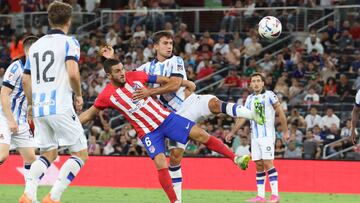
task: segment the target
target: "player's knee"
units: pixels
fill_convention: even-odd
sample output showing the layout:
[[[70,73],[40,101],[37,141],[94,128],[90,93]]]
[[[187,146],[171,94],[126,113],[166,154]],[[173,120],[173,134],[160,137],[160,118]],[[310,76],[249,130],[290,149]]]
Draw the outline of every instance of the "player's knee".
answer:
[[[75,156],[79,158],[85,163],[88,161],[89,157],[87,150],[82,150],[84,151],[77,152],[70,154],[73,156]]]
[[[264,165],[262,161],[258,161],[254,163],[256,163],[256,170],[259,171],[264,171],[265,170]]]
[[[172,149],[170,153],[170,165],[174,166],[179,165],[183,157],[184,150],[179,148],[175,149]]]
[[[217,114],[221,113],[221,101],[217,98],[215,97],[210,100],[208,106],[209,104],[209,108],[210,110],[213,114]]]
[[[273,162],[269,160],[268,161],[264,161],[264,169],[267,170],[268,170],[274,167]]]
[[[0,157],[0,165],[2,165],[7,159],[9,155],[10,154],[1,154]]]

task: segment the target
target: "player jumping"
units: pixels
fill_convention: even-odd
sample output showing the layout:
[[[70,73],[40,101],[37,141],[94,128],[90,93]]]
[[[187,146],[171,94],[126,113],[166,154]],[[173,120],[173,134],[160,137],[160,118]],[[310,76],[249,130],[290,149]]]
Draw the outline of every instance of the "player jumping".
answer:
[[[87,141],[81,124],[75,112],[73,105],[73,91],[75,95],[75,104],[76,110],[82,110],[83,101],[80,84],[80,77],[78,65],[78,61],[80,56],[80,46],[77,40],[66,35],[70,27],[72,14],[72,7],[68,4],[56,1],[49,5],[48,12],[48,18],[51,29],[48,33],[31,46],[29,53],[29,57],[26,64],[23,79],[24,90],[29,103],[29,108],[33,113],[35,128],[35,140],[40,150],[41,156],[31,166],[24,193],[18,202],[23,203],[36,202],[36,195],[39,182],[46,172],[51,163],[55,160],[58,154],[58,146],[65,147],[69,149],[71,156],[62,166],[57,179],[48,195],[43,198],[42,203],[55,203],[60,201],[61,196],[64,191],[76,176],[88,158],[87,147]]]
[[[279,202],[280,200],[278,193],[278,174],[273,163],[274,157],[275,133],[275,113],[279,114],[279,119],[281,123],[283,131],[283,137],[286,141],[288,137],[287,121],[284,113],[276,95],[271,91],[264,90],[264,77],[259,73],[253,73],[250,78],[250,86],[253,90],[253,94],[249,95],[245,103],[245,107],[265,114],[266,120],[265,124],[263,125],[251,121],[251,152],[252,160],[255,162],[257,171],[256,178],[258,192],[257,197],[247,200],[249,202],[265,202],[265,188],[266,172],[267,172],[270,183],[272,194],[270,200],[267,202]],[[239,118],[231,132],[226,137],[226,141],[230,142],[234,135],[246,121],[244,119]]]
[[[157,100],[152,97],[148,97],[140,100],[134,100],[133,95],[135,91],[142,88],[146,88],[144,83],[150,83],[161,82],[163,77],[151,75],[150,76],[143,72],[126,72],[122,65],[118,60],[112,59],[107,59],[104,63],[104,68],[110,82],[98,96],[93,106],[79,116],[81,123],[85,123],[94,118],[99,111],[108,108],[112,108],[118,110],[134,127],[137,132],[138,136],[141,140],[146,148],[148,154],[153,159],[158,171],[159,180],[171,203],[179,201],[173,188],[171,177],[170,177],[165,155],[165,137],[186,145],[188,138],[204,144],[210,149],[217,152],[230,159],[243,169],[247,168],[249,157],[238,157],[218,139],[208,134],[202,129],[196,126],[195,123],[181,116],[170,111],[161,105]]]
[[[24,161],[24,178],[26,180],[31,164],[36,160],[35,151],[35,143],[26,118],[27,114],[27,101],[22,86],[22,77],[25,63],[28,53],[30,47],[38,38],[34,36],[30,36],[23,39],[23,44],[25,56],[22,57],[14,61],[7,69],[4,76],[3,85],[1,89],[0,118],[0,165],[5,162],[9,155],[9,151],[12,147],[16,147]]]
[[[182,80],[187,80],[186,70],[185,69],[183,59],[180,57],[172,55],[173,51],[173,35],[167,31],[159,31],[154,34],[152,38],[156,52],[156,58],[150,62],[144,64],[136,70],[144,71],[148,74],[165,76],[170,78],[169,82],[164,86],[155,85],[155,88],[145,88],[137,90],[134,95],[134,100],[140,100],[150,96],[158,96],[160,102],[170,110],[194,122],[198,122],[201,118],[205,118],[214,114],[224,113],[233,117],[241,117],[249,119],[254,119],[261,124],[264,122],[265,118],[242,106],[232,103],[223,102],[213,95],[204,95],[192,94],[189,96],[185,96],[185,88],[181,86]],[[175,191],[179,200],[181,200],[182,181],[181,162],[186,145],[181,143],[170,140],[170,174],[172,178]],[[112,47],[106,47],[101,50],[101,54],[106,58],[110,58],[114,55]]]

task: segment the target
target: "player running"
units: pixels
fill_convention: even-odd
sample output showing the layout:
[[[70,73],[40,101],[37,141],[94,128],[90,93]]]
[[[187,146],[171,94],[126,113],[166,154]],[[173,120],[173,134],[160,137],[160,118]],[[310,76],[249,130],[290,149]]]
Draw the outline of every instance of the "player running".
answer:
[[[163,82],[164,77],[146,74],[145,72],[126,72],[122,65],[118,60],[112,59],[107,59],[104,63],[104,69],[110,82],[98,96],[93,106],[79,116],[81,123],[85,123],[94,118],[99,111],[108,108],[112,108],[118,110],[133,126],[144,145],[150,157],[153,159],[158,171],[159,181],[171,202],[180,202],[177,197],[173,188],[171,177],[170,177],[165,154],[165,138],[169,138],[182,144],[186,144],[189,138],[204,144],[210,149],[219,153],[230,159],[243,169],[247,168],[249,157],[238,157],[218,139],[208,134],[202,129],[196,126],[194,122],[172,112],[161,105],[157,100],[152,97],[148,97],[140,100],[134,100],[133,95],[135,91],[141,88],[146,88],[145,83]]]
[[[278,193],[278,174],[273,163],[274,157],[275,133],[275,113],[279,114],[279,118],[283,131],[283,137],[286,141],[288,137],[287,121],[284,113],[276,95],[271,91],[264,90],[264,77],[259,73],[253,73],[250,78],[250,86],[253,90],[253,94],[249,95],[245,103],[245,107],[265,114],[266,120],[265,124],[263,125],[250,121],[251,125],[251,152],[252,160],[255,162],[257,171],[256,178],[258,192],[257,197],[247,200],[249,202],[265,202],[265,190],[266,170],[269,178],[272,194],[270,200],[267,202],[279,202],[280,200]],[[234,135],[245,122],[245,119],[238,119],[231,132],[226,137],[226,141],[230,142]]]
[[[187,80],[186,71],[184,65],[183,59],[180,57],[172,55],[173,49],[173,35],[167,31],[158,31],[153,36],[153,41],[156,52],[156,58],[150,62],[144,64],[136,70],[144,71],[148,74],[165,76],[170,78],[169,82],[166,85],[160,86],[156,84],[152,86],[156,88],[145,88],[137,90],[134,94],[134,100],[140,100],[150,96],[157,96],[160,102],[171,111],[176,111],[176,114],[180,115],[194,122],[196,122],[209,116],[215,114],[224,113],[233,117],[241,117],[249,119],[254,119],[261,124],[264,123],[265,118],[242,106],[234,103],[229,103],[221,101],[214,95],[204,95],[192,94],[189,96],[185,96],[185,88],[181,86],[181,80]],[[170,146],[170,174],[172,178],[175,191],[179,200],[181,200],[182,181],[181,162],[186,145],[181,143],[170,140],[169,144]],[[106,47],[101,50],[101,53],[104,57],[109,58],[113,57],[114,53],[112,47]]]
[[[22,77],[26,60],[28,56],[28,51],[30,47],[38,38],[34,36],[30,36],[23,39],[23,44],[25,56],[22,57],[14,61],[7,69],[4,76],[3,85],[1,89],[0,118],[0,165],[5,162],[9,155],[9,150],[12,148],[16,148],[24,161],[24,178],[26,180],[31,164],[36,160],[35,151],[35,142],[26,118],[27,106],[27,101],[22,86]]]
[[[49,5],[48,12],[48,18],[51,29],[48,33],[31,46],[29,53],[29,57],[26,63],[23,79],[24,90],[29,103],[29,108],[33,113],[35,128],[35,140],[39,147],[41,156],[31,166],[24,193],[18,202],[23,203],[36,202],[36,195],[39,182],[46,172],[51,163],[55,160],[58,154],[58,147],[65,147],[69,149],[71,156],[62,166],[57,179],[48,195],[43,198],[42,203],[51,203],[60,202],[61,195],[76,176],[88,158],[87,147],[87,141],[81,124],[74,110],[72,95],[74,91],[75,97],[75,104],[76,110],[82,110],[83,101],[80,84],[80,77],[78,63],[80,52],[80,46],[77,40],[66,35],[70,27],[72,14],[72,7],[68,4],[56,1]]]

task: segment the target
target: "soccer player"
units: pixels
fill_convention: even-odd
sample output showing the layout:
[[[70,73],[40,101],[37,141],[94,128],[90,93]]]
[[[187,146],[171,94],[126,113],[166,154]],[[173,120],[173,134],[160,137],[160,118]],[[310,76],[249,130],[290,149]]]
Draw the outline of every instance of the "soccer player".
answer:
[[[283,131],[283,137],[286,141],[288,137],[287,121],[284,113],[276,95],[272,92],[264,89],[265,78],[259,73],[253,73],[250,78],[250,86],[253,90],[253,94],[249,95],[245,103],[245,107],[246,107],[265,114],[266,120],[265,125],[258,124],[251,120],[251,156],[256,165],[256,171],[257,169],[256,178],[257,188],[258,192],[257,197],[248,200],[248,202],[265,202],[265,188],[266,172],[267,172],[270,183],[272,194],[270,200],[267,202],[279,202],[280,200],[278,193],[278,173],[273,164],[274,156],[275,132],[275,113],[279,114],[279,118]],[[241,118],[237,120],[231,132],[225,137],[227,142],[230,142],[234,135],[246,121]]]
[[[256,119],[258,122],[263,123],[264,118],[242,106],[234,103],[229,103],[221,101],[215,96],[211,95],[201,95],[193,94],[185,97],[185,88],[181,86],[181,80],[187,80],[186,71],[182,57],[172,55],[173,49],[173,35],[167,31],[159,31],[154,34],[152,38],[156,52],[156,58],[150,62],[145,63],[136,70],[140,71],[144,71],[148,74],[155,75],[153,74],[169,77],[170,79],[166,85],[160,86],[156,84],[151,88],[145,88],[137,90],[134,95],[134,99],[137,100],[143,99],[149,96],[157,96],[160,102],[171,111],[176,111],[177,114],[190,120],[196,122],[213,114],[225,113],[226,114],[233,117],[243,117],[249,119]],[[172,178],[175,191],[180,201],[181,199],[182,182],[181,161],[186,145],[181,143],[170,140],[170,174]],[[106,47],[100,51],[104,57],[109,58],[113,57],[113,49],[110,47]]]
[[[351,138],[352,142],[355,146],[356,142],[357,133],[356,128],[358,120],[359,113],[360,109],[360,90],[358,90],[355,99],[355,104],[352,111],[352,118],[351,123],[352,121],[351,134]]]
[[[40,149],[40,158],[34,162],[31,166],[24,193],[18,202],[24,203],[36,201],[37,188],[40,180],[45,174],[47,169],[56,158],[58,154],[58,147],[65,147],[69,149],[71,156],[62,166],[59,172],[59,175],[49,194],[44,197],[42,203],[50,203],[59,202],[62,194],[71,182],[76,176],[88,158],[87,147],[87,141],[81,124],[77,116],[73,106],[73,92],[75,95],[75,107],[78,111],[82,109],[83,102],[80,84],[80,77],[78,63],[80,52],[80,46],[78,42],[74,37],[65,36],[70,27],[72,14],[72,7],[68,4],[56,1],[49,5],[48,12],[48,18],[51,28],[46,35],[42,37],[35,43],[31,47],[29,51],[29,57],[26,63],[23,78],[23,83],[25,94],[29,102],[28,113],[33,112],[33,118],[35,126],[35,139],[36,143]]]
[[[126,72],[122,65],[118,60],[112,59],[107,59],[104,63],[104,68],[110,82],[98,96],[93,106],[79,116],[81,123],[85,123],[94,118],[99,111],[108,108],[112,108],[118,110],[133,126],[137,132],[139,138],[143,142],[149,156],[153,159],[158,171],[159,181],[171,202],[180,202],[177,197],[173,188],[171,177],[170,177],[165,155],[165,138],[169,138],[180,143],[185,144],[190,139],[197,141],[206,145],[209,149],[217,152],[227,157],[237,164],[241,168],[246,169],[250,157],[238,157],[218,139],[209,135],[202,129],[196,126],[195,123],[179,115],[172,112],[161,105],[157,100],[152,97],[147,97],[138,101],[133,99],[133,94],[137,89],[146,88],[145,83],[161,82],[164,77],[152,75],[149,75],[142,71]]]
[[[16,147],[24,161],[24,178],[26,180],[31,164],[36,160],[35,151],[35,142],[26,118],[27,106],[27,101],[22,88],[22,77],[26,60],[28,56],[28,51],[30,47],[38,38],[34,36],[28,36],[23,41],[23,45],[25,56],[24,56],[13,61],[6,71],[4,76],[3,85],[1,89],[0,118],[0,165],[5,162],[9,155],[9,150],[14,147]]]

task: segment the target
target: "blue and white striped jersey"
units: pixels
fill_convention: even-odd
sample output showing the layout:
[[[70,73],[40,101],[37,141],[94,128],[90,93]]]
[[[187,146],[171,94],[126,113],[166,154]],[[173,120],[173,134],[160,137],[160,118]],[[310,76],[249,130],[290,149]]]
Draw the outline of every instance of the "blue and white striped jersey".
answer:
[[[73,109],[72,89],[70,83],[65,61],[72,60],[78,62],[80,55],[80,44],[74,37],[67,36],[60,30],[50,30],[47,34],[35,42],[31,47],[29,51],[29,57],[26,63],[24,74],[31,74],[32,84],[33,114],[34,117],[40,117],[57,114],[62,114],[70,109]]]
[[[276,112],[273,106],[274,104],[278,102],[278,99],[275,93],[271,91],[265,91],[262,93],[257,95],[253,94],[249,95],[246,100],[245,105],[245,107],[251,110],[253,110],[254,106],[254,102],[257,100],[263,105],[265,112],[265,116],[266,120],[265,125],[260,125],[256,123],[256,122],[252,120],[250,121],[252,138],[257,138],[270,137],[268,136],[275,138],[275,116]]]
[[[11,110],[15,119],[19,126],[25,124],[27,125],[26,117],[27,109],[27,101],[25,95],[23,91],[22,82],[22,77],[24,69],[25,58],[22,58],[17,60],[10,64],[5,73],[3,81],[3,85],[13,90],[12,91],[10,95],[11,102],[10,100],[11,108]],[[0,103],[0,116],[6,116],[3,114],[1,102]]]
[[[160,63],[156,58],[150,62],[148,62],[136,69],[139,71],[144,71],[148,74],[153,75],[159,75],[169,77],[173,76],[180,77],[184,80],[187,80],[187,77],[183,59],[177,56],[173,56]],[[169,109],[173,111],[177,111],[185,99],[185,87],[180,87],[178,91],[174,93],[165,94],[158,96],[159,101],[165,106]],[[158,84],[153,84],[154,87],[158,86]]]

